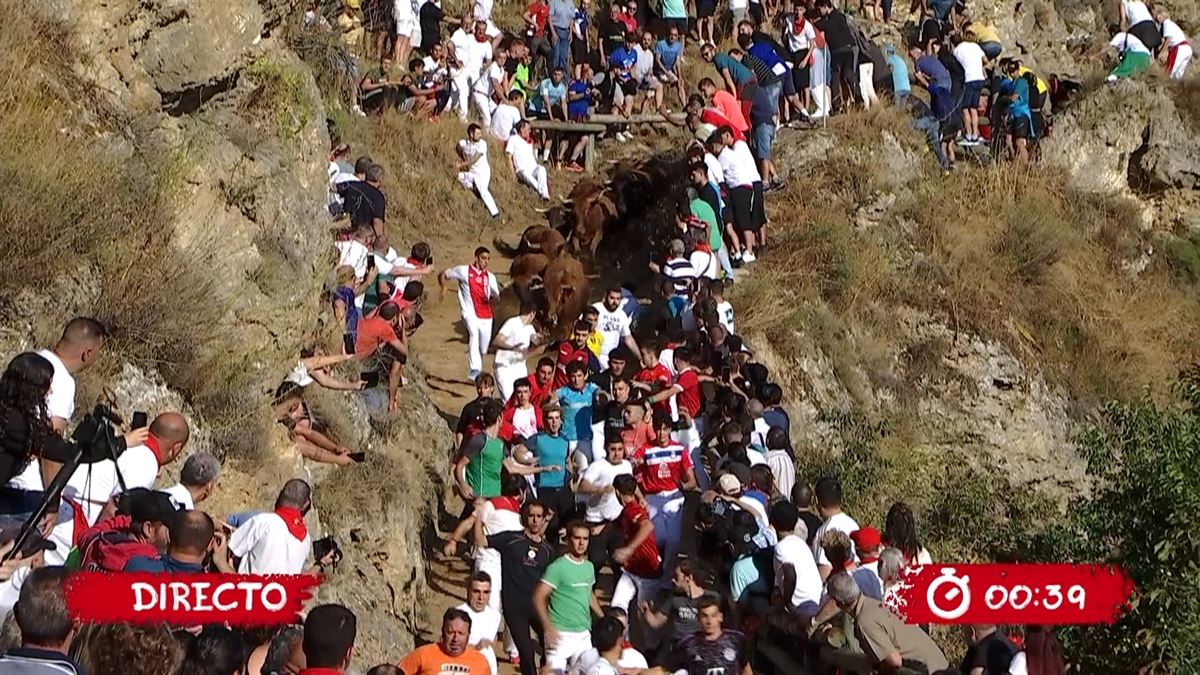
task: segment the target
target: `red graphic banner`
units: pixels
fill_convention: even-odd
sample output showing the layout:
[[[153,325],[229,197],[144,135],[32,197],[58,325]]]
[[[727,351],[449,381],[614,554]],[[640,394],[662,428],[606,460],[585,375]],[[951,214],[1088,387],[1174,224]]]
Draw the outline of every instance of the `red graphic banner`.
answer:
[[[1105,565],[1041,564],[940,564],[915,567],[906,571],[888,596],[888,604],[909,623],[918,624],[1031,624],[1054,625],[1113,623],[1128,606],[1135,585],[1122,568]]]
[[[69,578],[65,595],[72,617],[81,622],[165,623],[191,626],[214,623],[248,626],[275,625],[296,622],[304,605],[322,579],[311,575],[294,575],[174,574],[81,572]]]

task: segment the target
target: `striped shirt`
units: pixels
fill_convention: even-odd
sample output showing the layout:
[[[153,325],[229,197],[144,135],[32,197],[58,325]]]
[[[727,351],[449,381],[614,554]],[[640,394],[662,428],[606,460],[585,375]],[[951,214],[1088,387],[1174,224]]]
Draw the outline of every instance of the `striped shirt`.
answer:
[[[21,647],[10,649],[0,660],[0,672],[13,675],[83,675],[84,669],[80,667],[64,654],[39,648]]]
[[[696,271],[689,260],[685,258],[674,258],[667,261],[663,270],[663,273],[672,280],[676,295],[687,295],[693,282],[697,276]]]

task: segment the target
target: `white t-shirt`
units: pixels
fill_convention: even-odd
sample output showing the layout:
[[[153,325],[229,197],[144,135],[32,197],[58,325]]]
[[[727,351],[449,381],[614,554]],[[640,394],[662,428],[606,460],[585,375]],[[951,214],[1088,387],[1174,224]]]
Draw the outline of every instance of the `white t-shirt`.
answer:
[[[793,533],[780,539],[775,547],[773,561],[776,583],[782,584],[783,576],[782,572],[784,565],[790,564],[794,567],[796,575],[796,585],[789,605],[801,613],[810,615],[815,614],[821,599],[823,586],[817,566],[812,553],[804,539]]]
[[[481,74],[476,80],[473,87],[474,92],[482,95],[489,96],[494,92],[496,80],[503,81],[505,74],[503,67],[493,61]]]
[[[524,362],[526,354],[529,350],[536,332],[536,327],[523,321],[519,315],[507,320],[501,327],[497,335],[506,343],[517,348],[513,350],[505,349],[498,349],[495,360],[498,366],[516,365]]]
[[[398,25],[406,25],[414,20],[414,15],[413,6],[411,0],[395,0],[394,5],[394,18]]]
[[[1008,667],[1007,675],[1028,675],[1026,652],[1022,651],[1014,655]]]
[[[414,270],[421,269],[416,265],[412,264],[407,258],[401,258],[397,257],[391,267],[392,272],[399,270]],[[392,282],[395,287],[395,296],[401,295],[412,277],[404,276],[394,276]]]
[[[403,262],[394,248],[389,247],[386,252],[371,251],[375,261],[375,265],[378,273],[387,275],[392,273],[393,269]]]
[[[730,188],[749,186],[761,180],[755,160],[747,144],[743,141],[735,140],[732,146],[727,147],[721,151],[717,158],[722,169],[725,184]]]
[[[337,266],[350,265],[354,270],[356,278],[360,280],[365,278],[367,273],[367,260],[372,255],[368,247],[361,242],[354,239],[336,242],[335,246],[339,252],[339,258]]]
[[[538,167],[533,145],[517,134],[513,133],[508,139],[506,143],[506,153],[512,157],[513,163],[515,168],[518,173],[531,173]]]
[[[1169,19],[1165,19],[1161,26],[1161,30],[1164,41],[1168,48],[1173,48],[1181,44],[1190,42],[1188,37],[1176,23]]]
[[[506,102],[501,102],[493,112],[489,129],[491,135],[503,141],[507,141],[512,134],[515,126],[522,118],[520,110],[516,107]]]
[[[469,265],[460,265],[446,270],[446,279],[458,281],[458,294],[462,316],[478,316],[471,294],[469,278],[470,274]],[[487,276],[486,298],[489,299],[500,296],[500,291],[497,280],[494,274],[488,271]]]
[[[601,488],[611,486],[616,476],[625,474],[632,475],[632,464],[626,460],[622,460],[619,464],[613,465],[606,458],[589,465],[581,477],[593,486]],[[621,515],[622,508],[614,492],[610,492],[602,494],[587,494],[586,509],[586,520],[591,523],[614,520]]]
[[[474,17],[476,20],[491,21],[491,17],[493,9],[493,0],[474,0]]]
[[[158,460],[150,448],[144,445],[140,445],[129,448],[117,458],[117,467],[120,471],[127,489],[141,488],[153,489],[160,469]]]
[[[170,497],[172,502],[178,507],[188,510],[195,510],[194,501],[188,489],[180,483],[178,483],[164,490]]]
[[[790,495],[796,479],[796,472],[794,462],[784,449],[767,450],[766,457],[766,463],[772,471],[777,488],[782,495]]]
[[[465,46],[465,50],[460,49],[459,45],[455,45],[459,60],[463,62],[465,71],[474,75],[482,75],[485,69],[485,65],[492,61],[493,55],[491,42],[486,40],[482,42],[478,41],[471,35]]]
[[[623,339],[631,335],[631,318],[619,307],[614,311],[608,311],[602,302],[597,302],[593,306],[599,313],[597,328],[601,335],[602,341],[599,360],[603,366],[607,367],[609,354],[621,344]]]
[[[799,32],[795,32],[794,21],[788,20],[785,25],[785,34],[788,48],[793,51],[799,51],[811,48],[816,39],[816,34],[812,23],[806,20],[803,27]]]
[[[1110,42],[1111,46],[1122,52],[1137,52],[1151,55],[1150,50],[1134,34],[1121,32],[1116,34]]]
[[[636,56],[636,60],[631,70],[634,78],[640,81],[645,80],[648,75],[652,74],[654,66],[654,52],[653,48],[647,49],[638,44],[633,49]]]
[[[159,470],[157,460],[149,448],[143,445],[130,448],[120,455],[116,463],[110,460],[80,465],[71,476],[64,488],[64,496],[78,502],[83,510],[90,526],[93,525],[109,499],[122,490],[116,473],[119,467],[128,489],[139,488],[153,489]],[[23,472],[10,481],[9,485],[15,488],[35,491],[44,489],[39,464],[35,461],[29,463]]]
[[[476,42],[473,34],[465,31],[461,28],[455,30],[450,37],[449,41],[454,50],[454,55],[457,60],[467,64],[471,43]],[[451,74],[457,74],[463,72],[466,68],[460,70],[455,66],[451,66]]]
[[[512,423],[515,434],[526,438],[530,438],[538,432],[536,408],[531,405],[528,409],[516,408],[514,411]]]
[[[68,421],[72,418],[75,407],[74,401],[76,388],[75,380],[59,357],[49,350],[40,350],[36,353],[48,360],[54,368],[49,392],[46,397],[47,414],[51,417],[57,417]]]
[[[468,641],[469,646],[477,648],[481,641],[486,640],[495,642],[499,631],[502,617],[499,611],[489,606],[485,606],[483,610],[479,612],[474,611],[466,602],[456,608],[469,614],[471,621],[471,626]]]
[[[468,139],[462,139],[458,141],[457,147],[460,154],[464,160],[473,160],[467,171],[478,176],[490,175],[490,168],[487,158],[487,143],[482,138],[477,141],[472,141]]]
[[[969,83],[986,80],[985,65],[986,55],[977,43],[969,41],[964,41],[954,48],[952,53],[964,70],[964,82]]]
[[[689,259],[692,267],[699,277],[714,279],[718,278],[718,260],[716,255],[711,252],[697,249],[691,253]]]
[[[724,183],[724,174],[722,166],[716,156],[709,152],[704,155],[704,161],[706,168],[708,181],[718,186]]]
[[[747,9],[749,5],[749,0],[730,0],[729,4],[729,8],[731,12],[735,10]]]
[[[1145,3],[1137,0],[1124,0],[1122,3],[1129,26],[1133,26],[1144,21],[1153,21],[1152,15]]]
[[[838,513],[827,519],[818,529],[813,539],[812,553],[819,565],[831,565],[820,545],[820,541],[823,534],[831,529],[843,532],[848,536],[859,529],[857,522],[845,513]],[[853,543],[851,543],[851,554],[857,559]]]
[[[726,328],[729,333],[736,334],[734,326],[734,312],[731,302],[724,301],[716,304],[719,323]]]
[[[234,532],[228,543],[229,550],[241,559],[237,571],[242,574],[299,574],[303,571],[312,547],[311,535],[307,534],[301,542],[290,533],[282,517],[273,512],[265,512],[252,517]]]

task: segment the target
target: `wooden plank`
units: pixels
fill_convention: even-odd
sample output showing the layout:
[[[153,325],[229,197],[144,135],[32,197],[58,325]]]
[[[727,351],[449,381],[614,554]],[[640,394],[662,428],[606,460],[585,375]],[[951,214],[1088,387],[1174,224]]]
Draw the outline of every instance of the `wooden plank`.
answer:
[[[592,134],[605,132],[607,128],[605,124],[567,122],[548,120],[531,120],[531,126],[536,129]]]
[[[636,114],[628,117],[618,114],[602,114],[598,113],[589,115],[588,123],[617,124],[666,123],[672,122],[681,123],[686,119],[686,114],[681,112],[670,113],[665,116],[661,114]]]
[[[596,161],[596,151],[595,134],[589,134],[586,139],[585,152],[585,169],[588,174],[593,174]]]

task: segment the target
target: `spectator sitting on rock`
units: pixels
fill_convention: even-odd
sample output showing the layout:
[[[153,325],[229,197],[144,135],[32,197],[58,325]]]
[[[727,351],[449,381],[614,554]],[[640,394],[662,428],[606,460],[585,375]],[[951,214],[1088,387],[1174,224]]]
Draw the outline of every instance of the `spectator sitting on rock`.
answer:
[[[294,382],[302,387],[307,387],[315,382],[328,389],[340,391],[357,391],[363,389],[365,384],[362,380],[346,381],[329,374],[328,369],[333,366],[358,358],[355,353],[332,355],[315,354],[313,348],[307,348],[301,352],[301,356],[295,368],[287,375],[286,380]]]
[[[367,361],[368,369],[386,373],[388,378],[388,411],[397,410],[397,395],[399,387],[403,385],[403,368],[408,359],[407,337],[400,308],[397,303],[388,301],[384,303],[359,323],[357,338],[355,344],[355,353],[360,358]]]
[[[344,330],[344,335],[349,336],[349,344],[353,344],[356,335],[358,323],[361,318],[361,311],[356,302],[356,298],[362,296],[366,291],[371,282],[365,279],[360,282],[356,279],[355,269],[350,265],[339,265],[335,271],[335,288],[331,295],[331,301],[335,317]],[[351,354],[354,350],[348,350]]]
[[[385,173],[383,167],[377,164],[372,164],[364,171],[362,180],[342,183],[338,186],[346,211],[349,215],[351,227],[356,228],[361,225],[369,225],[376,237],[385,233],[384,223],[386,218],[386,198],[380,188],[381,182]],[[356,173],[359,167],[356,162]]]
[[[201,451],[193,454],[187,458],[181,469],[179,483],[165,490],[177,507],[191,511],[195,506],[208,498],[217,489],[220,464],[214,455],[206,451]]]
[[[307,459],[318,462],[341,465],[349,464],[355,461],[349,448],[336,443],[315,427],[303,397],[303,387],[291,381],[285,381],[276,390],[273,403],[277,420],[289,430],[289,435],[296,445],[297,450]]]

